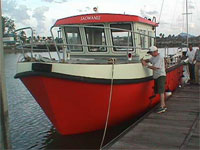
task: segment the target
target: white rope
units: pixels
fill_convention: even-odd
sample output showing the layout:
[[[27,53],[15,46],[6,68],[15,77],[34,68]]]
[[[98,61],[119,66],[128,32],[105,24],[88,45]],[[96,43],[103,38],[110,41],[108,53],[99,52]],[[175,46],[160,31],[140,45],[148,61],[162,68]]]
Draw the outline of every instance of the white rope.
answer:
[[[110,111],[112,99],[113,84],[114,67],[115,59],[113,58],[111,59],[112,63],[112,69],[111,80],[110,91],[109,102],[107,114],[105,126],[103,136],[101,141],[100,150],[102,149],[105,137],[107,130],[108,122],[110,114]]]
[[[160,22],[160,20],[162,12],[164,1],[164,0],[162,2],[160,13],[158,21],[159,24]]]

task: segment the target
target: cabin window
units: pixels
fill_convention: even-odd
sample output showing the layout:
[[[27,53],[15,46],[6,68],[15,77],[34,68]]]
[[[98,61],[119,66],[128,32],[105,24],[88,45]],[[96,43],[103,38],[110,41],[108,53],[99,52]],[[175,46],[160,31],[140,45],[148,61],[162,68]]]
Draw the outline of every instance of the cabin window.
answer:
[[[79,52],[83,51],[83,49],[81,45],[82,45],[81,40],[79,29],[78,27],[65,27],[65,31],[66,39],[67,45],[68,43],[67,48],[72,52]]]
[[[148,47],[149,47],[153,45],[154,45],[155,39],[154,35],[153,37],[153,32],[152,31],[148,31]]]
[[[133,45],[131,29],[131,24],[112,24],[110,25],[111,27],[112,38],[113,44],[113,49],[116,51],[122,51],[133,50]]]
[[[140,42],[141,48],[148,48],[146,42],[146,37],[148,37],[144,34],[146,34],[146,31],[144,30],[140,30]]]
[[[99,25],[95,27],[85,27],[86,39],[87,37],[88,50],[91,52],[106,52],[107,50],[106,45],[105,32],[103,26],[104,25]]]

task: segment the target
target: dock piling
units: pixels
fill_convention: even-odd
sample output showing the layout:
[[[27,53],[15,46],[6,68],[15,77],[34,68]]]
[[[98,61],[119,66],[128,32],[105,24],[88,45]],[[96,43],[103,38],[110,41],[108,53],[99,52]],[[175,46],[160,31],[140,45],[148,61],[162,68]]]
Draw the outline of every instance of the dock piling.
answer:
[[[7,149],[11,149],[9,138],[9,134],[8,117],[8,107],[7,102],[6,89],[5,82],[4,59],[3,43],[2,22],[1,1],[0,2],[0,149],[2,150]]]

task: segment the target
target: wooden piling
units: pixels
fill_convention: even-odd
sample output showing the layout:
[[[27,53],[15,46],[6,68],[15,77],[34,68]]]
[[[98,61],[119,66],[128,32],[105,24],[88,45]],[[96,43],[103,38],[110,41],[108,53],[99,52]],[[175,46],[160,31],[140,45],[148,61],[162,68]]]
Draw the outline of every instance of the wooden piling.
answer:
[[[11,149],[9,138],[9,133],[8,116],[8,111],[7,98],[6,93],[5,78],[4,61],[3,41],[2,25],[2,21],[1,2],[0,0],[0,149],[2,150],[7,149]]]

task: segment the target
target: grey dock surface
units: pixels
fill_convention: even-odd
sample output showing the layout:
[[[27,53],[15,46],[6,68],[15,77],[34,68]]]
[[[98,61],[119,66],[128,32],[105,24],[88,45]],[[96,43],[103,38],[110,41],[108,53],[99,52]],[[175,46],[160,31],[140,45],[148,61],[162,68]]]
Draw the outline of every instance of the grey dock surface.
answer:
[[[200,86],[196,85],[185,85],[185,86],[176,90],[171,97],[168,98],[167,103],[167,108],[168,106],[167,112],[159,114],[156,113],[154,109],[144,117],[145,118],[136,125],[132,127],[116,141],[106,146],[105,149],[114,150],[174,150],[200,150],[200,133],[199,129],[200,117]]]

